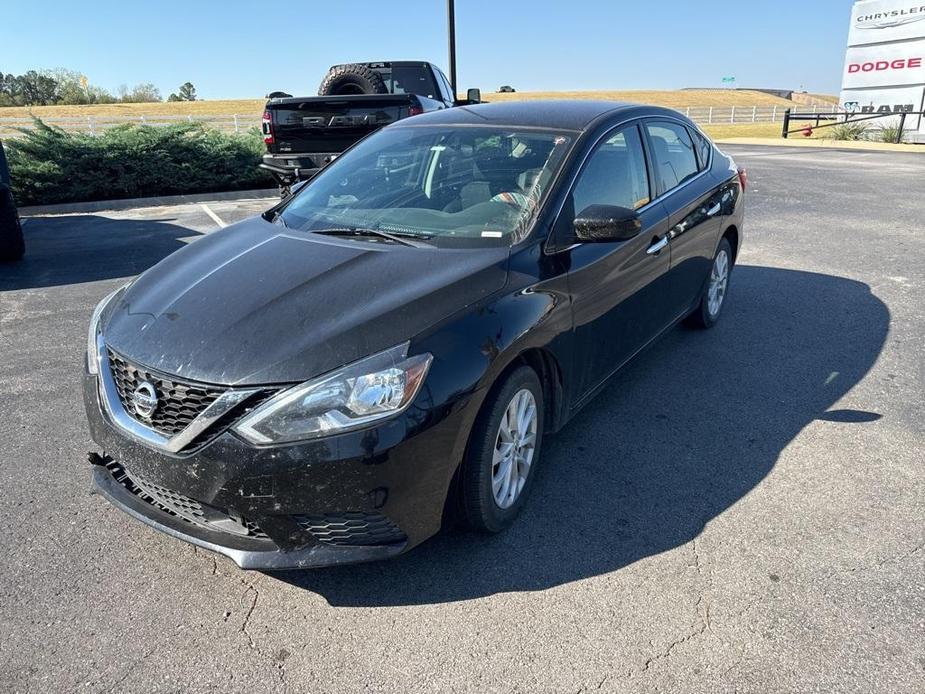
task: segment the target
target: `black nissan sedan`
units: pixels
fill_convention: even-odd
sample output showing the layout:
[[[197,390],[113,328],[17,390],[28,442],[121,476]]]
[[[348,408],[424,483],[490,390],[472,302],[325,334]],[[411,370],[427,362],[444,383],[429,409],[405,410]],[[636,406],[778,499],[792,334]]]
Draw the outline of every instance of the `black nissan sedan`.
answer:
[[[99,451],[90,454],[95,488],[118,508],[165,533],[228,556],[243,568],[270,569],[331,565],[392,557],[434,535],[451,514],[478,531],[499,532],[515,521],[540,470],[543,438],[564,426],[633,356],[682,319],[708,329],[720,318],[742,236],[745,174],[690,121],[672,110],[630,104],[558,101],[475,105],[405,119],[360,141],[291,197],[268,212],[202,238],[170,256],[100,302],[89,329],[84,393],[90,428]]]

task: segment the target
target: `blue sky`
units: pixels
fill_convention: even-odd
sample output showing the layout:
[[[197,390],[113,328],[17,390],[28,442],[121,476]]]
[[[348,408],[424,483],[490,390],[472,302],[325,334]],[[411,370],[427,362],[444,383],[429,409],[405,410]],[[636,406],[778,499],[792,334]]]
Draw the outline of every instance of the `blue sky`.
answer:
[[[119,84],[154,82],[165,96],[189,79],[203,98],[258,98],[273,90],[313,94],[325,70],[333,63],[377,59],[429,59],[446,68],[445,0],[362,0],[314,2],[175,0],[76,2],[6,0],[0,18],[0,71],[18,73],[33,68],[66,67],[84,72],[93,83],[114,91]],[[473,85],[490,92],[507,83],[521,90],[605,89],[669,89],[694,86],[721,86],[721,77],[736,75],[738,86],[804,89],[834,93],[839,89],[852,0],[812,0],[799,4],[749,0],[624,2],[619,0],[457,0],[458,73],[460,90]]]

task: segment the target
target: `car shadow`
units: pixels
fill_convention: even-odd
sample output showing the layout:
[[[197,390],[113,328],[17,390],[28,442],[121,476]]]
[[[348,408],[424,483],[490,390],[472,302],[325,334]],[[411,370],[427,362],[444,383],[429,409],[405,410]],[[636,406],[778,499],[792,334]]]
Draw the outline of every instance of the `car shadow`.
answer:
[[[98,215],[61,215],[63,216],[29,218],[23,227],[27,248],[26,254],[20,262],[0,264],[0,290],[11,290],[47,287],[133,276],[145,270],[185,244],[181,239],[196,236],[199,232],[165,221],[154,221],[131,219],[112,219]]]
[[[890,322],[889,309],[863,283],[833,276],[767,267],[741,266],[736,269],[724,319],[710,332],[676,328],[631,364],[559,434],[546,440],[540,475],[522,515],[507,532],[492,537],[450,529],[399,558],[383,563],[271,574],[274,578],[319,594],[334,606],[390,606],[467,600],[506,591],[537,591],[618,570],[640,559],[682,546],[698,536],[705,524],[742,499],[771,472],[782,450],[810,423],[819,418],[859,426],[880,418],[878,413],[831,408],[871,369],[884,345]]]

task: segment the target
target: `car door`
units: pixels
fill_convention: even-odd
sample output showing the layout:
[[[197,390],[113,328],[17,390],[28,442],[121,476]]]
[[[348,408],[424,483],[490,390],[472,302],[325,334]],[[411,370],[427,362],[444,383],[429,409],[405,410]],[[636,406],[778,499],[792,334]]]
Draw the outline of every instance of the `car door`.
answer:
[[[720,234],[723,208],[721,186],[713,177],[710,171],[712,147],[707,150],[695,146],[692,134],[680,121],[653,119],[646,120],[643,128],[648,140],[658,190],[669,217],[669,239],[671,264],[668,288],[672,318],[679,317],[690,309],[699,296],[709,274],[716,245]]]
[[[669,219],[660,202],[652,202],[652,181],[649,174],[643,141],[638,125],[634,124],[607,133],[587,157],[573,185],[555,230],[562,238],[574,239],[573,222],[577,214],[591,205],[603,204],[635,209],[640,216],[641,232],[627,241],[574,244],[567,249],[569,270],[568,283],[572,301],[574,328],[573,371],[579,400],[589,394],[658,333],[668,322],[665,283],[669,267],[669,254],[665,245]]]

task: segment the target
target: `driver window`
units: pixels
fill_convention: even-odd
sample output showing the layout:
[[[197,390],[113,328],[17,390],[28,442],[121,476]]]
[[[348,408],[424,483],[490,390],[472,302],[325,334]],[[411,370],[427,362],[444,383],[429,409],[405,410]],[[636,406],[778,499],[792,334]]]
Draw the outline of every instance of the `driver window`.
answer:
[[[650,200],[649,184],[642,141],[638,128],[631,126],[619,132],[597,146],[585,164],[573,189],[574,209],[576,216],[591,205],[600,204],[612,205],[634,210],[646,205]]]
[[[435,70],[437,76],[438,84],[444,99],[450,102],[455,101],[455,97],[452,93],[452,88],[450,87],[448,78],[438,69]]]

